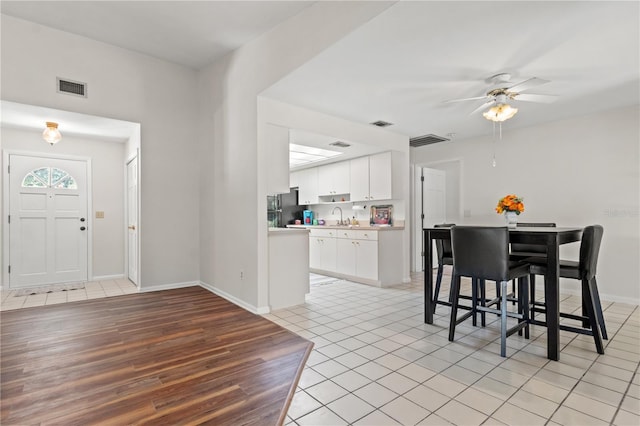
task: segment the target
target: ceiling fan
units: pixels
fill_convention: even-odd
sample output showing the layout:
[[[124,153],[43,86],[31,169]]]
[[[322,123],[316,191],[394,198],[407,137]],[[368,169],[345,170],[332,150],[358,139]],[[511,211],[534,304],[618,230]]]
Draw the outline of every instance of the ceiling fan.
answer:
[[[511,74],[507,73],[501,73],[493,76],[488,79],[493,85],[491,90],[482,96],[444,101],[447,103],[481,100],[487,101],[471,112],[473,114],[485,109],[490,108],[491,109],[482,114],[491,121],[503,121],[512,117],[517,112],[517,108],[512,107],[507,103],[512,100],[517,101],[523,101],[543,103],[552,103],[557,99],[557,95],[548,95],[521,93],[529,89],[549,82],[550,81],[534,77],[510,86]]]

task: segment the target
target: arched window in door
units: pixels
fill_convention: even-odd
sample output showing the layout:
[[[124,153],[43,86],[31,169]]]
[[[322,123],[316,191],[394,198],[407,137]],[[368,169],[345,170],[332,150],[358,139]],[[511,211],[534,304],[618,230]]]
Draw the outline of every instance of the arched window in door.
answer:
[[[53,167],[41,167],[26,174],[22,182],[22,187],[31,188],[44,188],[67,189],[78,189],[75,179],[64,170]]]

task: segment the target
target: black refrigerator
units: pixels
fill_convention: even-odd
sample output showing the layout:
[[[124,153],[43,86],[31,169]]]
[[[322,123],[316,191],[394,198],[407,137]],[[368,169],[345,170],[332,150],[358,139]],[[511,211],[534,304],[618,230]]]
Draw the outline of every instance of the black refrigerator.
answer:
[[[302,220],[303,211],[306,206],[298,206],[298,188],[291,188],[290,192],[271,196],[267,196],[267,211],[268,227],[279,227],[283,228],[290,224],[294,224],[296,220]]]

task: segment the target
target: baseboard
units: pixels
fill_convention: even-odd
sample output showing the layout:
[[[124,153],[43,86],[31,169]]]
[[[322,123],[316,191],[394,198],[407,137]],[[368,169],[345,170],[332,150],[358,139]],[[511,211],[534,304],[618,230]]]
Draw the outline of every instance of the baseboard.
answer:
[[[197,286],[199,282],[183,282],[181,283],[173,283],[151,286],[139,287],[139,292],[143,293],[145,292],[149,292],[166,290]]]
[[[114,275],[93,276],[90,280],[91,281],[101,281],[110,280],[125,279],[124,274],[118,274]]]
[[[200,282],[199,285],[204,288],[238,306],[252,313],[260,315],[267,314],[271,311],[269,307],[257,307],[247,303],[228,293],[214,286],[207,284],[203,282]]]

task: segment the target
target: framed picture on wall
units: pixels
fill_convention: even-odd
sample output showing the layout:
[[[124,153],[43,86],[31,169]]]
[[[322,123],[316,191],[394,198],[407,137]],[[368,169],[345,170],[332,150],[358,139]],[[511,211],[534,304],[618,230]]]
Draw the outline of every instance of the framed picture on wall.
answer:
[[[393,205],[380,205],[378,206],[371,206],[370,211],[370,226],[392,226],[393,223],[392,216]]]

